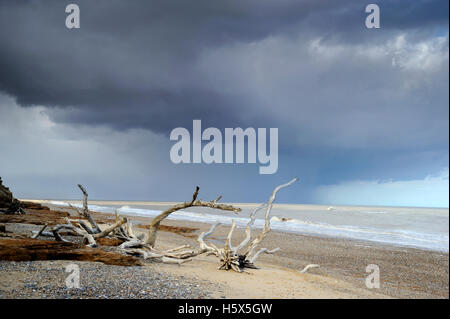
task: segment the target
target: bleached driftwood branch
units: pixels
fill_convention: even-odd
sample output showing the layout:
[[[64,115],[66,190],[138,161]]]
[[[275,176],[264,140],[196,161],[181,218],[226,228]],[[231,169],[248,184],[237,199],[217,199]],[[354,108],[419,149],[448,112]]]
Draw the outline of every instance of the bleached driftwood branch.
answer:
[[[306,266],[302,269],[304,270],[298,271],[303,274],[307,272],[310,268],[316,268],[320,267],[319,265],[315,264],[310,264]]]
[[[47,226],[47,224],[45,224],[38,232],[31,236],[33,237],[30,237],[34,239],[40,236],[43,232]]]
[[[45,226],[34,237],[41,235],[51,236],[60,241],[67,241],[58,233],[64,229],[72,230],[77,234],[84,237],[85,242],[90,246],[96,246],[96,239],[109,236],[125,241],[118,247],[125,253],[147,259],[157,259],[165,263],[182,264],[201,254],[215,255],[221,263],[218,269],[226,270],[231,269],[238,272],[243,272],[247,268],[258,268],[253,264],[262,253],[272,254],[280,249],[257,248],[270,231],[270,214],[278,191],[291,185],[299,179],[295,178],[287,183],[277,186],[273,191],[268,201],[255,208],[251,213],[245,229],[245,237],[240,244],[234,247],[232,243],[232,238],[236,228],[236,224],[233,220],[223,248],[218,247],[210,242],[206,242],[207,238],[214,232],[219,223],[213,224],[209,230],[200,234],[197,239],[199,246],[194,249],[187,245],[180,246],[166,251],[160,251],[155,247],[158,228],[161,222],[171,214],[177,211],[191,207],[205,207],[237,213],[242,210],[231,205],[219,204],[220,196],[216,199],[208,202],[197,199],[200,188],[197,186],[190,201],[174,205],[161,213],[153,219],[145,236],[135,235],[131,222],[127,218],[122,218],[115,212],[115,223],[102,231],[89,213],[87,199],[88,195],[84,187],[78,185],[83,194],[83,210],[68,205],[77,211],[81,217],[85,217],[89,221],[90,227],[85,220],[72,220],[66,219],[66,224],[54,226],[50,232],[44,232]],[[257,212],[266,208],[264,226],[260,234],[251,241],[252,227],[255,222]]]
[[[217,203],[221,196],[219,196],[216,200],[208,202],[197,200],[198,193],[200,188],[197,186],[194,193],[191,201],[180,204],[175,205],[164,211],[153,219],[152,223],[150,225],[144,244],[149,246],[154,247],[156,240],[156,236],[158,227],[163,219],[167,218],[171,214],[179,210],[185,209],[191,207],[207,207],[215,209],[230,211],[237,213],[242,210],[240,208],[236,208],[231,205],[219,204]]]
[[[241,273],[246,268],[257,268],[254,263],[261,253],[265,252],[266,253],[271,254],[279,250],[279,248],[268,250],[267,248],[263,248],[254,254],[253,253],[262,241],[270,231],[270,213],[278,191],[291,185],[299,179],[295,178],[287,183],[278,186],[273,190],[272,194],[267,203],[259,205],[250,215],[250,219],[245,230],[246,236],[242,242],[236,247],[231,246],[231,240],[235,227],[234,220],[228,235],[224,248],[214,253],[220,258],[221,264],[218,268],[226,270],[231,269]],[[263,208],[266,208],[264,228],[258,236],[250,242],[251,236],[251,228],[255,220],[256,213]],[[241,249],[245,252],[240,253]]]
[[[235,221],[233,220],[223,248],[218,247],[212,243],[206,243],[206,238],[213,233],[219,223],[213,224],[209,231],[201,233],[197,239],[199,245],[199,249],[181,251],[180,247],[163,252],[159,251],[155,248],[156,236],[160,223],[171,214],[176,211],[191,207],[206,207],[230,211],[237,213],[241,210],[232,206],[216,203],[221,199],[221,195],[215,200],[208,202],[197,200],[199,187],[196,188],[191,201],[175,205],[161,213],[153,219],[146,236],[144,240],[140,240],[135,236],[119,246],[129,254],[138,255],[146,259],[155,258],[172,263],[182,263],[194,257],[205,253],[215,255],[220,261],[219,269],[227,270],[232,269],[238,272],[242,272],[246,268],[257,268],[254,263],[261,253],[273,254],[280,248],[271,249],[263,248],[254,253],[255,250],[270,231],[270,213],[278,191],[293,184],[299,179],[295,178],[287,183],[277,186],[273,191],[267,203],[262,204],[255,209],[250,215],[250,219],[245,230],[246,236],[242,242],[236,247],[232,246],[232,237],[236,227]],[[266,207],[264,228],[258,236],[251,241],[251,228],[255,221],[257,212]],[[245,252],[240,253],[241,249]]]
[[[250,219],[245,230],[246,236],[242,242],[236,247],[232,247],[232,237],[236,227],[235,221],[233,220],[223,248],[219,248],[213,244],[205,242],[206,237],[212,234],[219,223],[212,225],[210,230],[202,233],[198,236],[197,240],[199,244],[199,249],[194,251],[188,251],[168,256],[166,251],[165,257],[183,259],[193,257],[203,253],[213,254],[219,259],[221,264],[218,269],[226,270],[231,269],[238,272],[242,272],[246,268],[258,268],[253,264],[261,253],[271,254],[279,250],[279,247],[271,250],[265,248],[259,249],[257,253],[252,254],[270,231],[270,213],[278,191],[291,185],[299,179],[295,178],[287,183],[278,186],[273,190],[272,194],[267,203],[262,204],[255,209],[250,215]],[[265,220],[265,224],[263,230],[256,238],[251,241],[251,228],[255,221],[257,212],[266,207]],[[196,198],[198,194],[198,189],[197,187],[191,202],[177,205],[158,216],[166,217],[172,212],[182,208],[194,206]],[[215,208],[220,197],[216,200],[211,202],[207,202],[209,206],[201,205],[209,208],[212,204]],[[226,206],[226,210],[234,210]],[[238,253],[244,249],[244,253]],[[161,220],[157,218],[158,223]],[[198,202],[199,204],[204,202]]]
[[[221,204],[218,203],[222,196],[220,196],[215,200],[208,202],[200,200],[197,200],[199,189],[198,185],[193,194],[191,201],[175,205],[164,211],[154,218],[144,239],[142,240],[135,236],[118,246],[130,254],[142,256],[145,259],[154,258],[158,258],[164,262],[177,263],[182,263],[200,254],[209,253],[220,255],[220,250],[212,244],[207,244],[203,241],[208,235],[212,234],[218,224],[214,224],[208,232],[204,232],[200,234],[197,240],[199,243],[199,249],[180,251],[183,248],[179,247],[165,251],[160,251],[155,248],[156,238],[158,227],[162,221],[174,212],[191,207],[206,207],[214,209],[229,211],[236,213],[242,210],[231,205]]]
[[[69,203],[69,206],[76,211],[77,211],[80,216],[85,218],[90,222],[91,227],[83,220],[70,220],[65,217],[66,224],[57,225],[51,228],[50,232],[43,232],[47,225],[46,225],[38,232],[31,237],[36,238],[40,236],[53,236],[58,241],[63,241],[68,242],[59,233],[62,229],[70,230],[83,237],[90,247],[94,247],[97,246],[96,239],[105,237],[128,222],[126,218],[117,219],[115,223],[102,231],[89,213],[88,204],[88,193],[82,185],[78,184],[79,187],[83,194],[83,210],[81,211]]]
[[[88,205],[88,195],[84,187],[80,184],[78,184],[79,189],[82,191],[83,195],[83,209],[82,213],[85,218],[87,218],[87,219],[92,226],[93,233],[100,233],[101,231],[97,224],[90,214],[89,212]]]

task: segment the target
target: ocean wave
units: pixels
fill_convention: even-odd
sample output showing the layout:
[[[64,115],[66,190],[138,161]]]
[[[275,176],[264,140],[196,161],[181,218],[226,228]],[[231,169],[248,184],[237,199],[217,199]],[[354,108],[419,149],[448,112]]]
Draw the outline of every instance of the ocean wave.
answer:
[[[58,206],[67,207],[70,205],[66,202],[58,201],[49,201],[49,205],[50,204]]]
[[[369,214],[386,214],[389,212],[383,211],[360,211],[360,213]]]
[[[271,219],[271,229],[279,231],[295,233],[362,240],[398,245],[409,246],[421,248],[448,252],[448,247],[449,239],[448,235],[420,232],[394,228],[390,229],[381,229],[350,225],[336,225],[280,216],[273,216]],[[180,210],[171,214],[167,219],[176,220],[181,220],[206,223],[213,223],[218,222],[225,225],[230,225],[234,219],[237,227],[245,227],[249,221],[249,217],[241,217],[195,212],[188,210]],[[89,208],[94,211],[105,212],[114,212],[115,209],[119,214],[154,217],[162,212],[159,210],[155,210],[122,206],[118,208],[109,206],[104,206],[90,205]],[[265,223],[264,219],[256,219],[254,223],[254,228],[263,228]],[[64,202],[52,201],[52,205],[69,206]],[[386,212],[369,211],[368,214],[381,213]],[[73,206],[82,207],[81,203]]]

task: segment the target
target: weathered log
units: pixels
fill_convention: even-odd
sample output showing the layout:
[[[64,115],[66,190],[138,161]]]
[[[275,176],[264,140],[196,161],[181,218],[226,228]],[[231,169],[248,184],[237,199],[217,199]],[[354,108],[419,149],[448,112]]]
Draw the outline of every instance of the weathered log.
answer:
[[[118,246],[124,242],[124,240],[122,239],[116,238],[112,238],[102,237],[104,238],[100,238],[96,239],[97,244],[100,246]]]
[[[31,239],[20,239],[0,238],[0,260],[17,261],[44,260],[67,260],[90,261],[100,262],[111,265],[130,266],[138,266],[142,265],[141,261],[134,257],[106,251],[96,248],[87,247],[81,244],[45,240]]]

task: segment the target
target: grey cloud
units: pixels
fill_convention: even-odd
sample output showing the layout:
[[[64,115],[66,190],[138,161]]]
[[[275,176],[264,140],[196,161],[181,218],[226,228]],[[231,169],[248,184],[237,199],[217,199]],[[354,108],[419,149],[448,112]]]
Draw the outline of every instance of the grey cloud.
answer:
[[[165,135],[176,126],[190,127],[192,119],[199,118],[204,126],[227,127],[280,127],[280,167],[277,176],[265,177],[264,181],[275,184],[296,175],[303,178],[298,194],[291,194],[296,202],[308,199],[314,185],[340,182],[346,179],[421,178],[442,168],[448,161],[448,1],[381,1],[382,29],[368,31],[364,26],[364,2],[356,1],[233,0],[221,1],[202,0],[190,1],[74,1],[81,6],[81,30],[69,30],[64,27],[66,1],[24,1],[0,1],[0,91],[14,98],[23,109],[31,111],[36,104],[54,122],[64,127],[63,131],[40,140],[47,141],[59,136],[71,140],[81,140],[93,154],[92,161],[81,161],[91,169],[84,175],[82,166],[69,159],[78,157],[78,150],[67,152],[67,157],[53,157],[75,166],[74,173],[97,185],[111,196],[121,195],[111,184],[116,177],[137,186],[129,191],[127,198],[149,195],[168,196],[174,187],[181,201],[190,193],[191,176],[211,190],[215,180],[221,180],[231,199],[257,201],[262,177],[249,167],[172,167],[168,161],[167,144],[145,142],[150,131]],[[122,156],[109,166],[108,174],[95,174],[108,157],[98,153],[90,143],[98,140],[111,146],[118,137],[124,140],[106,149],[105,154],[111,156],[134,141],[130,156]],[[10,176],[26,180],[23,170],[48,172],[53,166],[34,167],[15,158],[9,159]],[[242,181],[253,194],[241,194],[232,179]],[[59,181],[47,181],[54,188],[66,178],[60,166]],[[115,173],[113,167],[137,167],[123,174]],[[111,137],[102,139],[93,129],[100,129]],[[405,35],[406,45],[390,43]],[[155,156],[148,167],[139,160]],[[439,34],[445,41],[439,45],[433,42]],[[178,181],[176,186],[163,184],[167,179]],[[139,147],[139,142],[150,147],[146,152]],[[152,176],[152,181],[143,181],[141,175]],[[47,147],[47,153],[52,154],[53,145]],[[11,141],[2,140],[2,149]],[[134,128],[146,131],[133,134]],[[154,168],[165,173],[156,174]]]
[[[225,123],[247,125],[242,119],[250,119],[250,125],[270,121],[270,117],[263,110],[255,111],[259,107],[252,96],[238,95],[206,82],[215,80],[203,77],[195,66],[205,51],[241,43],[251,43],[269,37],[302,35],[307,39],[318,35],[338,41],[357,35],[360,40],[367,41],[361,32],[367,32],[361,27],[364,16],[363,4],[351,1],[215,1],[190,1],[77,1],[81,8],[82,26],[80,30],[67,30],[64,26],[64,1],[2,1],[0,15],[0,67],[2,71],[0,78],[0,89],[16,98],[20,105],[40,105],[71,110],[66,114],[49,111],[55,120],[79,123],[106,124],[117,128],[144,127],[157,131],[167,131],[176,123],[187,125],[186,119],[201,118],[215,126]],[[440,25],[445,19],[435,6],[446,2],[424,1],[415,5],[413,10],[420,13],[418,21],[402,24],[409,27],[421,27],[428,22]],[[404,9],[398,1],[386,2],[384,10],[403,19]],[[214,60],[211,67],[221,64],[221,60]],[[394,27],[403,23],[392,23],[386,25]]]

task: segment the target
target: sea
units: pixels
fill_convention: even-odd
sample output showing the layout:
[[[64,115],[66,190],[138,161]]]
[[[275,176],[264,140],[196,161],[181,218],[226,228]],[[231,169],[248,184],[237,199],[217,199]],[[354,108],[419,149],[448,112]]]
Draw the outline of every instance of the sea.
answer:
[[[448,253],[449,249],[449,208],[384,207],[362,206],[334,206],[291,204],[274,204],[270,214],[271,228],[275,231],[334,238],[351,239],[391,245],[417,248]],[[232,204],[243,209],[237,214],[231,212],[206,208],[195,207],[173,213],[167,218],[173,220],[199,222],[212,224],[218,222],[224,225],[230,225],[234,219],[237,227],[245,227],[249,220],[250,213],[261,204],[237,203]],[[176,203],[164,203],[131,201],[127,202],[109,201],[90,201],[89,209],[94,211],[112,213],[116,210],[121,215],[146,216],[150,217],[158,215],[162,211]],[[265,209],[257,212],[254,227],[261,229],[264,225]],[[68,206],[66,201],[49,200],[48,203],[59,206]],[[81,207],[81,202],[70,201],[73,205]]]

